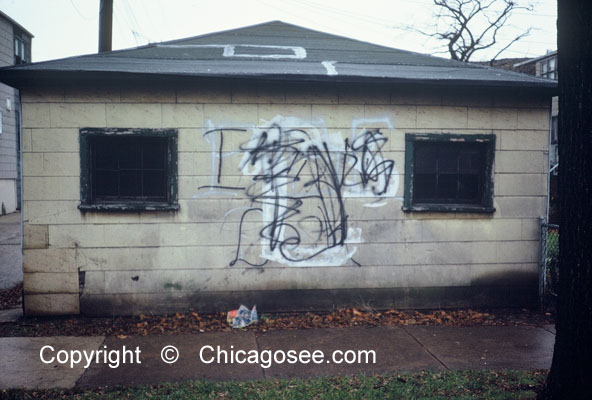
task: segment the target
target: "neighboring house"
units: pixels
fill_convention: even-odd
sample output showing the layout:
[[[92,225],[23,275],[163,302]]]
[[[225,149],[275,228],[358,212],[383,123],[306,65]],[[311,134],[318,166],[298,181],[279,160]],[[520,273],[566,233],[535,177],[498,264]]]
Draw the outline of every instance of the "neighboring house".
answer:
[[[131,49],[64,59],[0,70],[0,80],[21,89],[24,145],[24,305],[26,314],[71,314],[104,315],[187,310],[220,311],[239,304],[255,304],[264,311],[318,309],[360,304],[381,307],[525,306],[537,303],[539,218],[545,214],[549,114],[557,83],[532,76],[433,57],[344,38],[276,21],[249,27]]]
[[[494,67],[522,73],[533,75],[537,72],[534,64],[522,63],[531,60],[531,58],[524,58],[510,58],[498,59],[487,61],[478,61],[473,63],[480,65]]]
[[[3,212],[10,213],[20,208],[20,138],[19,113],[20,109],[18,91],[0,82],[0,201]],[[0,67],[31,62],[31,43],[33,35],[1,11],[0,12]]]

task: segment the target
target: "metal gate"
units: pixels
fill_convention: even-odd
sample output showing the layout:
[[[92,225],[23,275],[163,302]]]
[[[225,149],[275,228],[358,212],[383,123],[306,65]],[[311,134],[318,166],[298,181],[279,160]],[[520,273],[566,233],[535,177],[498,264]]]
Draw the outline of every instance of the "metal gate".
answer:
[[[539,275],[539,298],[542,306],[545,307],[554,304],[557,296],[558,290],[559,268],[558,270],[559,260],[559,225],[545,223],[541,223],[541,249]]]

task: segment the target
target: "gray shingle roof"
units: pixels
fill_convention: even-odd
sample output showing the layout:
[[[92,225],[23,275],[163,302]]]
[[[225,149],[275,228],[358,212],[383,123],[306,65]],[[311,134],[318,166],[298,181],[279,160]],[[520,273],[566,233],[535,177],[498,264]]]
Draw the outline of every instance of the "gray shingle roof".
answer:
[[[450,60],[382,46],[320,32],[277,21],[267,23],[130,49],[68,58],[13,67],[0,70],[0,80],[17,87],[32,83],[36,80],[91,78],[98,75],[103,79],[131,74],[136,74],[166,77],[243,78],[272,80],[285,79],[299,81],[413,83],[445,84],[552,89],[556,88],[555,81],[484,66]]]

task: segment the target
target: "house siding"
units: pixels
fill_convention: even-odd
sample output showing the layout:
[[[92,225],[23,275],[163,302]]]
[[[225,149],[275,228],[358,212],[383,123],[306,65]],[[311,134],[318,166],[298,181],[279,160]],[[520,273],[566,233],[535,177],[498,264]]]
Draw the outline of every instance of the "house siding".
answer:
[[[17,129],[16,112],[18,105],[17,91],[11,87],[4,84],[0,83],[0,109],[2,125],[2,133],[0,133],[0,202],[4,204],[4,208],[7,213],[14,212],[17,207],[17,186],[16,182],[18,177],[17,147]],[[13,28],[11,23],[0,16],[0,67],[6,66],[14,64],[14,41]],[[11,104],[10,111],[7,107],[7,99]]]
[[[123,314],[176,311],[191,308],[218,312],[235,303],[253,301],[266,310],[324,308],[367,301],[378,307],[442,307],[488,305],[527,305],[536,302],[539,217],[546,214],[546,175],[550,98],[492,93],[478,93],[381,88],[238,83],[213,85],[174,85],[81,87],[23,90],[24,236],[24,307],[27,314]],[[240,261],[230,265],[237,255],[238,232],[255,233],[262,228],[261,217],[241,221],[242,213],[232,211],[249,206],[250,200],[242,191],[205,194],[198,188],[212,184],[212,147],[203,134],[214,128],[225,128],[221,186],[243,186],[250,181],[238,167],[245,154],[237,150],[247,142],[254,127],[264,127],[270,120],[281,121],[285,128],[319,129],[331,135],[339,132],[349,138],[353,127],[379,130],[387,140],[381,155],[395,163],[391,184],[399,180],[395,195],[380,199],[351,196],[344,199],[349,225],[361,231],[361,242],[346,245],[356,249],[353,258],[339,266],[308,261],[292,267],[276,259],[256,268]],[[80,198],[79,129],[83,127],[178,128],[178,184],[180,211],[176,212],[82,212],[77,208]],[[405,165],[405,133],[495,134],[494,214],[403,212],[402,207]],[[255,246],[241,248],[242,256],[257,259],[262,248]],[[314,205],[305,203],[300,211],[314,215]],[[387,203],[379,207],[367,207],[378,199]]]

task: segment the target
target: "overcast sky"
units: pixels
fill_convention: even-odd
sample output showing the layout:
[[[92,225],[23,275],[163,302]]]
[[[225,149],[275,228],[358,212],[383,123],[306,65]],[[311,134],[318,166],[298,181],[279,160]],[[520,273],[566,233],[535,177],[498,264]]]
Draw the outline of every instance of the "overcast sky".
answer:
[[[412,28],[429,31],[435,22],[433,0],[197,0],[114,0],[113,39],[113,49],[127,48],[145,44],[187,37],[274,20],[278,20],[318,30],[397,48],[448,57],[445,53],[438,54],[438,43],[416,32]],[[97,52],[98,43],[98,18],[99,0],[0,0],[0,9],[34,34],[32,61],[40,61]],[[516,43],[499,58],[536,57],[556,48],[556,0],[534,0],[534,12],[520,10],[511,17],[509,29],[502,34],[502,39],[510,39],[529,27],[533,28],[531,35]],[[502,47],[498,46],[489,51],[475,54],[473,61],[488,60]]]

